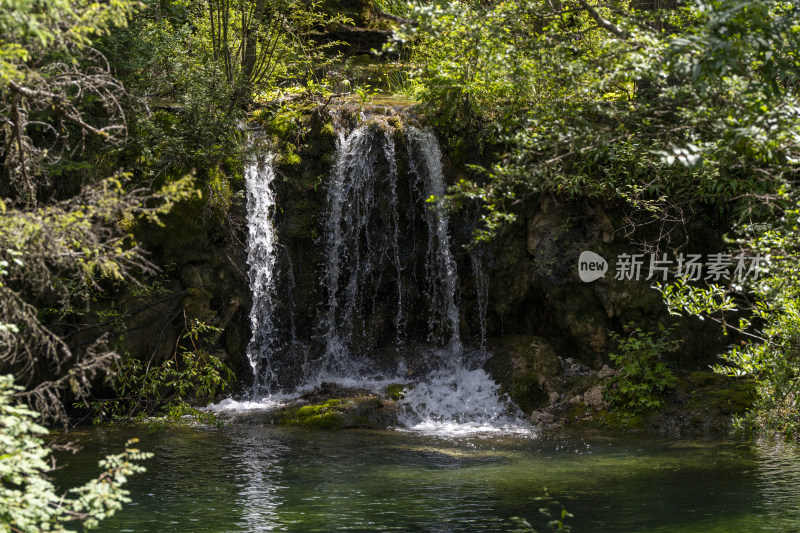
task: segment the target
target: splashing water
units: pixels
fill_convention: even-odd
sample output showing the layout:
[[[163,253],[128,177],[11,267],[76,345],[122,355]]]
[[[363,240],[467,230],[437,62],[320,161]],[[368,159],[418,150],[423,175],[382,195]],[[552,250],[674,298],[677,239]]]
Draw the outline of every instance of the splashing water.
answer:
[[[401,423],[408,429],[425,433],[433,433],[454,436],[476,433],[488,433],[526,430],[527,426],[520,418],[521,413],[499,393],[499,387],[479,365],[485,358],[485,352],[465,350],[464,357],[473,361],[472,365],[451,365],[434,372],[424,381],[413,385],[400,402],[403,412],[400,418]]]

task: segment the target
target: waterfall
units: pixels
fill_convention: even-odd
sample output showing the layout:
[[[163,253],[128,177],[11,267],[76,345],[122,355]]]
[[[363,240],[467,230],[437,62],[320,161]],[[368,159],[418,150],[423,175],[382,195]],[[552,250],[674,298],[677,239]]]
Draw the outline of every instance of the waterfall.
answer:
[[[409,163],[412,172],[423,185],[426,218],[428,222],[428,245],[425,265],[426,269],[427,295],[430,303],[429,314],[429,340],[437,340],[436,328],[442,324],[446,326],[447,346],[449,353],[458,356],[461,352],[461,343],[459,329],[459,312],[456,301],[457,271],[451,252],[448,231],[448,218],[441,205],[441,200],[445,192],[445,187],[441,161],[442,156],[435,134],[431,131],[409,127],[407,140]]]
[[[245,166],[248,218],[248,266],[253,305],[249,316],[253,334],[246,351],[254,374],[253,396],[268,404],[299,385],[298,391],[328,380],[360,388],[379,381],[385,384],[406,382],[413,373],[417,382],[400,403],[405,426],[422,430],[448,428],[494,428],[514,423],[514,411],[498,393],[498,387],[481,368],[489,355],[485,352],[488,281],[480,253],[473,249],[469,258],[475,285],[481,344],[479,350],[463,347],[460,331],[458,267],[451,248],[450,221],[443,202],[446,189],[441,150],[434,132],[408,125],[396,130],[384,116],[362,117],[358,126],[349,128],[336,121],[336,151],[324,192],[324,206],[318,222],[322,232],[315,279],[296,280],[302,284],[318,283],[321,289],[317,309],[298,309],[298,313],[313,313],[304,317],[306,342],[297,341],[292,290],[296,283],[291,256],[292,240],[278,246],[275,227],[276,203],[271,155],[249,161]],[[396,137],[402,130],[408,171],[399,171]]]
[[[424,191],[428,226],[428,244],[426,256],[426,274],[427,296],[430,303],[429,314],[429,339],[437,340],[436,328],[443,323],[446,327],[447,343],[443,365],[432,372],[425,381],[414,385],[401,402],[405,410],[402,422],[408,427],[418,430],[439,433],[460,434],[478,431],[508,429],[519,425],[516,409],[499,395],[499,387],[481,367],[489,355],[483,348],[486,336],[486,310],[488,302],[488,277],[484,272],[480,256],[474,250],[470,255],[475,280],[481,333],[481,348],[477,350],[464,350],[459,331],[458,284],[457,271],[450,244],[448,216],[442,205],[445,186],[439,144],[433,131],[409,127],[407,142],[410,169],[417,179],[417,189]]]
[[[395,316],[396,344],[400,345],[404,342],[405,336],[403,310],[403,292],[402,269],[400,258],[399,218],[398,207],[399,203],[398,186],[398,175],[394,140],[385,132],[383,143],[384,150],[389,166],[389,192],[391,204],[392,236],[392,257],[395,265],[397,296],[397,312]]]
[[[324,334],[326,349],[321,368],[322,373],[329,376],[343,376],[357,373],[361,365],[355,345],[367,342],[370,333],[369,318],[384,305],[382,287],[385,277],[392,276],[395,289],[395,340],[399,343],[404,337],[402,268],[400,263],[397,176],[394,140],[376,124],[370,123],[359,127],[350,132],[339,130],[336,157],[327,191],[325,222],[326,242],[323,284],[328,299],[324,317]],[[384,192],[387,188],[389,200],[387,204]],[[354,335],[355,331],[360,331],[359,340]]]
[[[483,265],[482,250],[476,249],[472,249],[469,254],[475,287],[475,293],[478,312],[478,316],[480,335],[480,345],[483,349],[486,345],[487,331],[488,292],[489,286],[489,279]]]
[[[275,275],[276,253],[276,242],[273,220],[275,205],[275,197],[273,187],[274,174],[272,166],[272,153],[262,158],[254,158],[246,162],[244,172],[247,199],[248,251],[247,257],[249,284],[253,303],[249,314],[252,336],[247,348],[247,356],[253,371],[254,379],[252,390],[254,394],[269,393],[270,385],[277,379],[272,364],[271,352],[274,348],[276,333],[274,318],[276,291]]]

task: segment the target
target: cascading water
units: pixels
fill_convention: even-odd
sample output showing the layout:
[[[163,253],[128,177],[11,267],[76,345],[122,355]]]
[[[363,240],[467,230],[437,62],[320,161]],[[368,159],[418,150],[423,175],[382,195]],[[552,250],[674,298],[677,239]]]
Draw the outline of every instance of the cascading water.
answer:
[[[508,427],[518,422],[513,409],[499,394],[499,387],[481,367],[488,356],[484,350],[463,350],[459,332],[459,312],[456,292],[458,284],[456,266],[451,252],[448,231],[449,220],[441,205],[441,199],[445,191],[439,144],[433,132],[410,127],[407,139],[409,164],[417,179],[424,181],[425,200],[429,208],[426,212],[428,223],[428,249],[426,258],[427,290],[430,303],[430,336],[435,336],[436,318],[440,318],[446,325],[450,336],[444,353],[440,350],[437,355],[445,358],[444,364],[432,373],[424,382],[418,383],[407,392],[402,402],[405,408],[403,421],[408,427],[425,431],[456,433]],[[478,291],[487,285],[479,260],[476,256],[473,263]],[[481,313],[481,344],[485,339],[485,308]],[[479,293],[476,298],[481,302],[483,297]]]
[[[327,209],[325,218],[326,246],[323,284],[327,297],[324,321],[325,354],[319,370],[326,377],[343,377],[357,374],[362,365],[360,349],[366,344],[365,334],[370,331],[369,316],[388,306],[383,291],[385,278],[392,276],[395,289],[395,337],[398,342],[403,338],[403,290],[399,243],[399,224],[397,208],[397,169],[392,138],[373,123],[356,128],[350,133],[340,129],[338,136],[336,158],[327,192]],[[381,193],[387,189],[389,193],[388,201]]]
[[[250,313],[250,320],[252,336],[247,348],[247,356],[254,374],[253,393],[258,395],[270,392],[270,385],[276,378],[271,355],[276,337],[276,332],[273,318],[275,307],[276,287],[275,283],[276,241],[273,220],[275,205],[275,197],[272,184],[274,179],[271,153],[262,158],[253,158],[245,164],[244,172],[247,197],[248,249],[247,262],[249,269],[249,284],[253,302]]]
[[[487,324],[488,298],[489,282],[488,275],[485,270],[482,254],[483,249],[477,248],[470,251],[469,255],[470,259],[475,287],[475,294],[478,311],[478,316],[480,335],[480,345],[483,349],[486,345],[487,331]]]
[[[447,349],[452,356],[459,357],[462,349],[459,328],[459,313],[456,301],[457,271],[451,252],[448,231],[449,220],[440,204],[445,188],[441,162],[441,153],[438,142],[433,132],[410,127],[407,136],[408,156],[411,169],[417,180],[423,183],[424,196],[423,200],[427,206],[425,213],[428,224],[428,245],[425,264],[426,270],[427,292],[430,304],[429,313],[429,340],[436,340],[436,327],[442,325],[446,327]]]
[[[382,117],[360,117],[360,124],[352,129],[338,124],[335,158],[325,192],[320,279],[322,299],[318,317],[317,356],[299,357],[294,337],[293,298],[278,292],[277,286],[295,285],[290,259],[278,269],[279,255],[275,226],[276,202],[270,156],[248,162],[245,169],[248,213],[248,265],[253,304],[250,315],[253,334],[247,352],[255,376],[253,390],[256,398],[290,390],[299,383],[283,376],[293,372],[307,388],[325,380],[355,385],[382,382],[407,382],[411,373],[417,382],[402,399],[402,422],[408,427],[425,430],[493,428],[514,422],[513,411],[499,395],[497,386],[481,368],[488,355],[482,347],[486,336],[485,323],[487,278],[478,255],[471,258],[481,325],[481,349],[464,348],[460,333],[458,268],[450,246],[449,219],[440,201],[446,191],[440,148],[434,132],[408,125],[403,129],[409,173],[399,176],[394,129]]]

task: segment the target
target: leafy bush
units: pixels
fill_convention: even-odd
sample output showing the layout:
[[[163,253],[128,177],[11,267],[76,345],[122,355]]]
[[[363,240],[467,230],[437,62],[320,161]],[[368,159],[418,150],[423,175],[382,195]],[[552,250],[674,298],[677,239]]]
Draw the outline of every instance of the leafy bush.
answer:
[[[192,398],[210,398],[227,389],[234,376],[231,370],[217,357],[211,353],[203,342],[206,336],[220,330],[197,320],[189,320],[183,339],[187,345],[181,346],[170,358],[158,365],[154,365],[129,357],[117,366],[115,382],[116,394],[114,398],[90,401],[89,405],[95,414],[95,423],[110,421],[143,420],[148,417],[160,415],[173,420],[189,414],[202,422],[209,423],[217,422],[213,414],[203,412],[191,406],[189,402]]]
[[[624,417],[636,416],[658,408],[662,405],[661,396],[675,385],[675,376],[664,362],[659,361],[661,354],[673,349],[678,342],[669,339],[671,328],[661,330],[657,337],[655,332],[645,332],[631,323],[626,327],[629,331],[627,336],[611,333],[611,337],[618,343],[617,352],[610,354],[611,361],[619,368],[619,372],[605,388],[604,397],[611,404],[612,408]]]
[[[38,413],[18,403],[13,395],[23,388],[15,386],[12,375],[1,375],[0,380],[0,472],[0,531],[35,533],[42,531],[64,532],[73,526],[87,528],[97,526],[100,520],[112,515],[130,500],[127,491],[121,488],[129,476],[146,470],[136,462],[153,456],[130,447],[136,440],[129,441],[123,453],[107,457],[98,464],[104,470],[98,477],[79,487],[70,489],[68,494],[57,494],[54,484],[46,477],[54,468],[51,456],[52,450],[45,446],[41,437],[48,433],[47,429],[35,423]]]

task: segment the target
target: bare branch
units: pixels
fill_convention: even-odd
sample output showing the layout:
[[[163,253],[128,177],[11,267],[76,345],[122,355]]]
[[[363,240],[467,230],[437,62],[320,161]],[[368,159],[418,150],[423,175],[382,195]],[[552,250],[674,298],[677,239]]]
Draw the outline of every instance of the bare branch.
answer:
[[[601,16],[596,9],[585,0],[578,0],[581,5],[595,22],[601,27],[605,29],[621,39],[625,40],[629,38],[629,34],[617,26]]]

